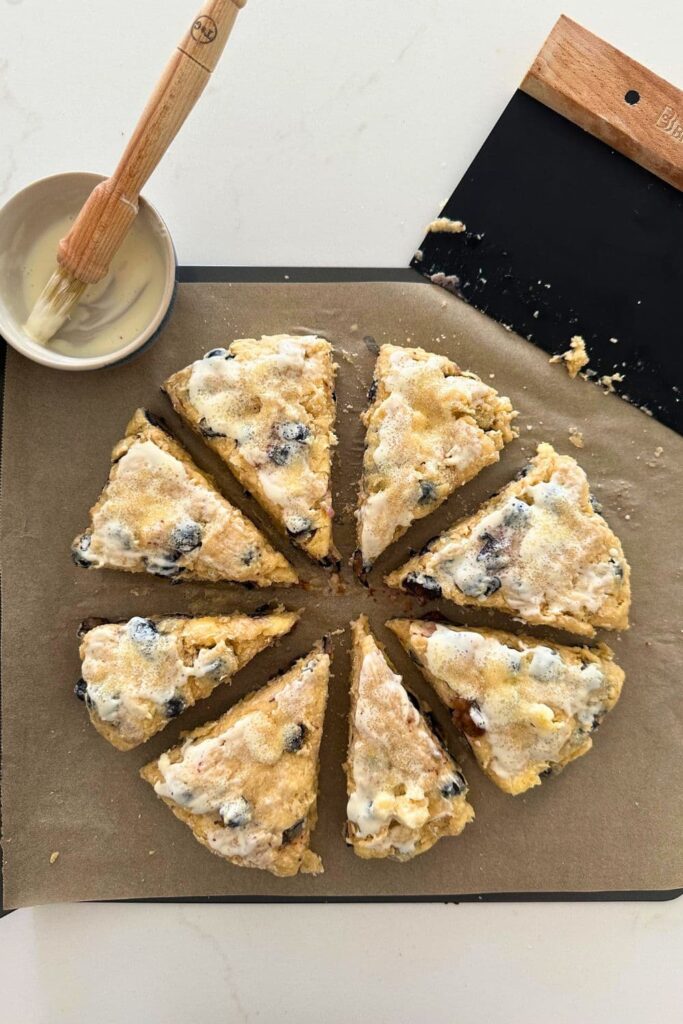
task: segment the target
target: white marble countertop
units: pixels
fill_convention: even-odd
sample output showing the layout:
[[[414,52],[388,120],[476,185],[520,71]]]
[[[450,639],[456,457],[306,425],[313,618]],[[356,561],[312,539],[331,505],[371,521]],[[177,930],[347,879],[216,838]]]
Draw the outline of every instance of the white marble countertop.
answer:
[[[490,1024],[675,1022],[683,1017],[683,901],[663,903],[314,906],[84,905],[19,911],[0,921],[0,1024],[206,1021],[213,1011],[229,1021],[372,1022],[376,1024],[480,1019]],[[469,164],[563,6],[547,0],[248,0],[226,55],[200,106],[145,192],[168,220],[182,264],[405,266],[429,221]],[[31,180],[60,170],[111,170],[154,80],[198,3],[193,0],[130,0],[85,5],[78,0],[0,0],[0,204]],[[679,0],[643,5],[639,0],[574,0],[564,11],[679,85],[683,10]]]

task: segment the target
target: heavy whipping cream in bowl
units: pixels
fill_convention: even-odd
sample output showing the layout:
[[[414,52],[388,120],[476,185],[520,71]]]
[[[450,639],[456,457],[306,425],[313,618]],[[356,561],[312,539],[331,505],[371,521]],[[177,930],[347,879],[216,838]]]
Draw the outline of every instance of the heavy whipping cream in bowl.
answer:
[[[174,295],[176,263],[173,245],[166,226],[154,208],[141,198],[139,213],[119,252],[114,257],[107,278],[87,288],[69,320],[45,346],[31,338],[23,327],[39,295],[55,269],[58,243],[68,232],[86,198],[103,177],[94,174],[74,173],[43,179],[16,195],[0,212],[0,333],[13,347],[35,361],[56,368],[74,371],[99,368],[125,359],[146,345],[156,335],[168,312]]]

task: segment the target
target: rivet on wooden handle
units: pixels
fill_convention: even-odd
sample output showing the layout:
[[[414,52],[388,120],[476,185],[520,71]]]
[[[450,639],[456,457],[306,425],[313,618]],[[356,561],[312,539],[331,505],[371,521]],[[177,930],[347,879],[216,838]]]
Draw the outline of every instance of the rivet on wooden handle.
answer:
[[[521,85],[522,90],[677,188],[683,190],[683,92],[565,16],[561,15]]]

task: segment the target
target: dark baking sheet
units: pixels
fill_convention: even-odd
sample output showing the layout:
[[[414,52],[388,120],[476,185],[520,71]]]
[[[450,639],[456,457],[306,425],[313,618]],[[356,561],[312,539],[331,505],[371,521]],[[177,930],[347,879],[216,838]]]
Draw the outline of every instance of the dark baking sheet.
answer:
[[[381,272],[353,271],[347,275],[339,271],[293,270],[267,272],[271,280],[284,281],[285,272],[293,286],[299,278],[317,281],[331,277],[346,277],[346,281],[378,280],[376,275],[385,273],[393,278],[393,286],[344,288],[334,301],[335,289],[300,289],[295,287],[234,289],[217,289],[181,291],[179,302],[181,321],[169,326],[170,336],[159,343],[182,348],[188,354],[178,362],[178,356],[167,369],[176,369],[186,359],[193,358],[216,339],[215,330],[224,329],[223,339],[246,332],[246,320],[260,322],[264,332],[305,326],[321,330],[326,329],[342,354],[342,375],[349,383],[354,379],[352,391],[361,392],[366,382],[359,378],[371,371],[372,359],[358,342],[367,329],[373,331],[378,341],[391,340],[401,343],[419,343],[453,352],[462,362],[486,376],[486,368],[495,365],[497,386],[509,392],[524,414],[522,418],[523,433],[517,450],[507,453],[502,464],[482,475],[482,479],[469,489],[465,498],[455,496],[444,511],[447,519],[463,512],[463,500],[470,507],[509,477],[523,457],[522,449],[529,451],[542,436],[551,439],[562,450],[577,454],[566,442],[567,398],[572,415],[593,443],[578,457],[591,473],[590,463],[597,460],[597,465],[605,465],[606,441],[603,435],[605,422],[615,421],[622,445],[638,440],[639,449],[650,451],[658,437],[667,440],[666,466],[670,466],[676,453],[670,442],[674,435],[616,399],[604,397],[593,387],[582,382],[570,383],[561,368],[548,369],[546,362],[528,346],[485,321],[475,313],[430,286],[421,283],[415,288],[417,278],[408,272],[398,271]],[[681,890],[670,886],[654,888],[621,886],[615,891],[606,886],[594,886],[587,878],[587,891],[562,891],[561,887],[538,886],[546,891],[501,891],[504,887],[481,893],[471,887],[461,892],[456,886],[437,892],[420,892],[420,887],[408,878],[403,865],[383,865],[389,872],[391,891],[382,892],[381,874],[377,875],[376,866],[361,865],[374,891],[353,892],[341,895],[330,892],[289,892],[283,895],[278,882],[265,893],[245,891],[252,886],[245,884],[244,891],[221,895],[183,896],[163,896],[168,899],[196,899],[202,901],[230,902],[237,900],[266,902],[286,900],[321,901],[347,901],[424,900],[447,901],[494,899],[665,899],[678,895]],[[76,574],[74,578],[81,602],[100,602],[98,609],[113,614],[112,606],[135,588],[143,591],[146,597],[138,602],[139,611],[150,610],[150,593],[157,603],[152,611],[174,607],[191,610],[192,600],[191,588],[168,588],[164,582],[104,573]],[[88,480],[86,496],[78,497],[74,503],[80,525],[87,505],[95,495],[91,490],[97,489],[106,470],[109,443],[98,441],[94,448],[88,436],[88,420],[96,411],[103,395],[97,382],[91,397],[81,409],[71,406],[75,431],[77,455],[87,463],[77,475]],[[150,386],[154,380],[157,384],[164,364],[163,356],[158,347],[142,357],[139,363],[114,372],[122,376],[110,399],[116,403],[116,414],[108,417],[112,443],[119,434],[130,410],[140,373],[149,377],[150,385],[137,389],[148,393],[155,408],[164,412],[163,402],[156,398],[156,387]],[[552,783],[558,787],[555,794],[547,787],[541,787],[549,801],[557,801],[559,813],[562,788],[572,784],[576,798],[583,792],[577,776],[583,772],[585,784],[600,755],[600,750],[610,746],[607,724],[594,752]],[[623,502],[625,481],[614,466],[606,482],[613,507],[610,518],[625,542],[629,556],[633,559],[633,552],[624,534],[630,533],[635,525],[624,522],[625,508],[634,508],[632,494]],[[556,415],[541,428],[537,423],[539,410],[547,408],[548,402],[542,395],[526,396],[524,392],[527,386],[520,383],[520,360],[527,366],[525,350],[533,354],[528,357],[542,379],[533,385],[548,390],[548,379],[553,385]],[[266,679],[259,668],[259,675],[223,691],[216,700],[194,710],[196,722],[205,720],[227,707],[243,692]],[[104,759],[113,766],[121,764],[115,759],[110,761],[113,752],[102,750],[102,741],[78,715],[78,707],[71,727],[78,729],[80,736],[102,771]],[[476,801],[483,817],[482,800],[491,798],[504,810],[511,799],[492,792],[492,787],[478,776],[470,761],[466,765]],[[407,543],[411,542],[416,546],[443,524],[435,518],[425,521],[406,538],[406,545],[397,545],[390,565],[399,564],[405,555]],[[77,894],[64,892],[57,879],[52,883],[49,877],[50,869],[43,872],[38,898],[82,898]],[[416,690],[427,697],[430,689],[401,657],[399,649],[392,649],[393,656]],[[264,272],[211,270],[206,274],[215,281],[254,280],[254,275],[265,276]],[[651,853],[654,842],[664,855],[669,839],[656,834],[657,814],[653,812],[647,834],[642,835]],[[174,420],[173,425],[194,452],[199,462],[214,470],[214,464],[198,442],[189,440]],[[332,822],[335,850],[354,871],[358,866],[352,853],[345,850],[338,835],[337,823]],[[346,667],[337,661],[338,713],[343,718]],[[149,814],[158,826],[171,815],[153,800],[151,808],[147,797],[145,804],[145,815]],[[437,866],[432,853],[412,864],[422,865],[413,877],[419,880],[423,872],[430,875]],[[204,860],[214,861],[196,846],[187,833],[191,845],[190,862],[200,868]],[[47,372],[19,361],[20,379],[25,382],[31,380],[34,372],[42,376]],[[49,380],[58,384],[68,375],[72,383],[63,382],[67,391],[77,397],[73,375],[48,374]],[[437,716],[444,723],[453,749],[459,754],[463,749],[449,728],[441,709],[437,706]],[[223,318],[229,322],[222,328],[216,314],[226,302],[236,313]],[[40,405],[48,415],[51,402],[59,399],[62,388],[55,388]],[[228,589],[224,604],[249,604],[240,594]],[[161,751],[176,738],[170,729],[159,737],[156,746]],[[338,786],[338,765],[330,764],[328,758],[329,780],[324,785]],[[630,842],[629,859],[647,855],[646,850],[640,851],[637,837]],[[195,281],[201,280],[202,271],[189,267],[182,274],[183,278]],[[437,844],[454,852],[467,849],[457,845],[464,839]],[[656,561],[658,557],[654,548],[646,544],[641,557]],[[343,359],[344,352],[353,356],[357,349],[363,368]],[[196,327],[190,334],[183,334],[182,324],[187,316]],[[343,721],[333,726],[337,734],[336,746],[345,731]],[[304,650],[308,641],[298,637],[293,654]],[[9,453],[15,468],[18,454],[13,441]],[[291,608],[300,603],[284,592],[282,596]],[[158,752],[150,748],[138,759],[141,763]],[[102,379],[103,374],[81,376],[82,381]],[[273,660],[281,664],[286,655],[282,648]],[[457,611],[444,606],[451,618],[458,622]],[[314,310],[314,322],[303,314],[303,309]],[[254,878],[256,872],[237,872],[241,877]],[[10,592],[3,586],[3,597],[11,605]],[[528,437],[523,431],[527,423],[535,427]],[[405,881],[396,892],[396,881],[402,874]],[[244,506],[258,520],[258,513],[251,507]],[[674,883],[679,881],[682,873],[674,871]],[[226,868],[233,880],[237,869]],[[126,785],[133,770],[130,766],[126,774]],[[54,883],[55,894],[45,892],[45,886],[51,889]],[[618,794],[625,795],[617,778]],[[143,367],[146,360],[151,360],[151,367]],[[135,898],[148,898],[136,891]],[[354,466],[350,471],[353,477],[358,469]],[[10,572],[17,578],[15,564]],[[626,705],[623,700],[616,717]],[[661,483],[661,474],[652,478]],[[631,759],[638,752],[630,749]],[[445,852],[438,859],[443,865]],[[637,532],[632,539],[633,544],[638,540]],[[211,601],[216,605],[215,589]],[[227,477],[219,475],[222,485]],[[196,723],[188,721],[184,724],[189,727]],[[230,485],[224,487],[230,497]],[[75,648],[70,636],[67,643]],[[589,429],[593,418],[595,430]],[[181,828],[174,821],[172,829]],[[205,294],[206,302],[197,297]],[[622,733],[620,742],[627,743]],[[42,872],[42,859],[37,865]],[[76,620],[80,612],[70,616]],[[260,310],[256,318],[253,309]],[[630,695],[627,688],[624,700]],[[649,528],[657,530],[656,523]],[[27,394],[29,404],[33,398]],[[255,595],[258,604],[262,599]]]

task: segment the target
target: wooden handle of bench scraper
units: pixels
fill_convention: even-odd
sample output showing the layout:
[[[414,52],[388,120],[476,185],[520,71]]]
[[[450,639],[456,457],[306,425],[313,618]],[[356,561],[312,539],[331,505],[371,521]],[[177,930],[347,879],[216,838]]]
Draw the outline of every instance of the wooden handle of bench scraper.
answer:
[[[68,235],[60,243],[57,262],[77,279],[87,283],[95,283],[103,278],[137,214],[140,192],[171,144],[204,90],[222,54],[239,10],[246,4],[246,0],[207,0],[172,56],[143,113],[113,176],[97,186],[86,202]]]
[[[522,90],[677,188],[683,190],[683,92],[565,16],[561,15],[521,85]]]

